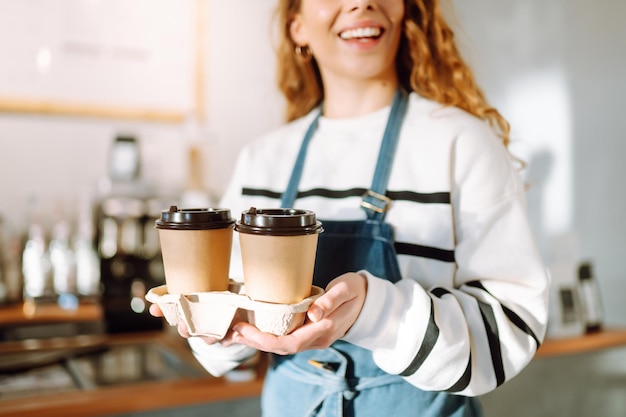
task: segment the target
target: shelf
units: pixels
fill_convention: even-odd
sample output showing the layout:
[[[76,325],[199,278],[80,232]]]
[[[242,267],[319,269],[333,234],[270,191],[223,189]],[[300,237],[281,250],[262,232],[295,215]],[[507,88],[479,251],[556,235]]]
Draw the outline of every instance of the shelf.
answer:
[[[592,333],[577,337],[558,339],[549,339],[545,341],[537,352],[536,357],[549,357],[561,355],[565,355],[583,353],[599,350],[622,346],[626,346],[626,329],[604,329],[598,332]]]
[[[94,302],[79,304],[76,309],[63,309],[58,305],[53,303],[47,304],[26,303],[0,307],[0,326],[47,323],[70,322],[76,322],[97,321],[102,319],[103,313],[101,305]]]

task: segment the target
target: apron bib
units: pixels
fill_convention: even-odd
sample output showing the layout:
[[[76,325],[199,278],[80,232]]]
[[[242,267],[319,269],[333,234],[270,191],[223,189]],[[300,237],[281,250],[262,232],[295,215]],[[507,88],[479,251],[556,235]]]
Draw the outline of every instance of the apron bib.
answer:
[[[467,417],[480,415],[478,404],[474,399],[438,392],[423,391],[407,383],[402,377],[384,372],[374,362],[370,351],[340,340],[327,349],[305,351],[294,355],[274,355],[266,377],[262,398],[263,417],[320,416],[329,417],[352,416],[422,416],[429,417],[450,416]],[[385,195],[399,134],[408,102],[407,94],[400,90],[394,96],[382,142],[371,188],[363,197],[361,204],[367,214],[367,219],[346,221],[321,220],[325,231],[319,237],[314,276],[314,284],[323,288],[334,278],[346,272],[366,271],[395,283],[401,279],[394,246],[394,231],[392,226],[383,220],[391,202]],[[319,113],[306,131],[286,192],[282,196],[281,207],[293,207],[297,194],[308,145],[317,127]]]

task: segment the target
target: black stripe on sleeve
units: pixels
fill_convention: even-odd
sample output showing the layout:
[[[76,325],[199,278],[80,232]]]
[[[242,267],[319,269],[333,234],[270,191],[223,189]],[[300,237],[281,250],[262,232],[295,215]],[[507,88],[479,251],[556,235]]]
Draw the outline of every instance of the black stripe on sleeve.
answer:
[[[501,304],[502,309],[507,317],[514,325],[534,339],[538,349],[541,344],[540,340],[535,334],[530,327],[526,324],[522,318],[513,311],[507,307]],[[466,284],[466,285],[482,290],[496,299],[498,298],[494,296],[478,281],[473,281]]]
[[[434,312],[434,304],[431,299],[431,308],[429,321],[423,341],[416,355],[406,369],[399,374],[402,376],[409,376],[415,373],[424,362],[433,349],[436,342],[439,336],[440,331],[435,321]]]
[[[251,196],[258,196],[271,198],[280,199],[282,195],[282,192],[278,192],[265,189],[256,189],[244,187],[243,189],[242,187],[242,195]]]
[[[426,204],[450,204],[450,192],[420,193],[409,191],[387,191],[386,196],[395,201],[408,201]],[[364,188],[355,188],[343,190],[334,190],[323,188],[315,188],[304,191],[299,191],[296,198],[314,197],[314,196],[334,199],[338,199],[350,197],[362,197],[368,190]],[[260,196],[278,199],[281,198],[282,192],[265,189],[259,189],[247,187],[242,187],[242,194],[249,196]]]
[[[332,199],[339,199],[351,197],[361,197],[368,191],[363,188],[355,188],[344,190],[333,190],[322,188],[315,188],[308,190],[298,192],[296,198],[314,197],[314,196]],[[242,187],[242,194],[248,196],[258,196],[281,199],[283,193],[272,190],[249,188],[250,187]]]
[[[451,294],[450,291],[444,288],[438,287],[436,287],[429,291],[438,298],[442,298],[442,297],[447,294]]]
[[[471,379],[472,371],[471,364],[472,366],[471,353],[470,354],[468,363],[464,372],[460,379],[456,382],[453,386],[446,390],[446,392],[454,393],[462,391],[469,385]]]
[[[539,339],[525,322],[514,312],[506,306],[502,305],[503,310],[508,319],[520,329],[527,334],[533,338],[536,344],[537,349],[541,346],[541,342]]]
[[[480,309],[484,324],[490,349],[493,368],[496,378],[497,386],[502,385],[505,381],[505,375],[500,344],[498,328],[494,313],[492,308],[489,304],[477,301]]]
[[[298,191],[297,198],[315,197],[315,196],[328,198],[331,199],[340,199],[350,197],[361,197],[368,191],[363,188],[355,188],[344,190],[333,190],[322,188],[314,188],[314,189],[303,191]]]
[[[414,192],[410,191],[389,191],[386,195],[393,200],[400,200],[409,201],[428,204],[450,204],[451,201],[449,192],[421,193]]]
[[[464,372],[460,379],[456,382],[453,386],[445,391],[453,393],[455,392],[459,392],[465,389],[469,385],[471,378],[471,351],[470,353],[468,363]],[[445,288],[437,287],[431,290],[430,292],[440,299],[443,295],[450,294],[450,291]]]
[[[438,260],[443,262],[454,263],[455,261],[455,252],[452,250],[448,250],[437,248],[401,242],[395,242],[394,245],[397,255],[407,255],[420,257]]]

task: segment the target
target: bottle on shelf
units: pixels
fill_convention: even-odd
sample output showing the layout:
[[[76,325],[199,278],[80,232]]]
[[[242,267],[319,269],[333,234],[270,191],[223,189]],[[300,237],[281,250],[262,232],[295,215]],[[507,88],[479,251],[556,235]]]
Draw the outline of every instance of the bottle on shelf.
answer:
[[[60,215],[53,226],[52,234],[52,238],[48,246],[48,256],[50,261],[53,287],[59,304],[62,308],[71,309],[76,309],[78,305],[76,293],[75,255],[70,243],[70,227],[68,222],[64,217]]]
[[[100,259],[94,245],[95,231],[93,204],[91,197],[88,192],[84,192],[79,201],[77,221],[77,229],[73,241],[73,247],[75,254],[76,278],[76,289],[79,297],[89,299],[93,298],[95,299],[99,298],[101,291],[100,268]]]
[[[24,284],[23,290],[25,299],[34,301],[47,299],[53,297],[53,289],[50,271],[50,260],[48,256],[44,227],[37,219],[34,219],[29,226],[28,236],[22,254],[22,269]]]
[[[551,279],[548,326],[546,334],[548,338],[556,339],[582,336],[585,332],[582,302],[580,296],[577,267],[579,263],[579,245],[577,235],[572,232],[553,236],[550,241],[548,263],[548,268]]]
[[[580,295],[586,332],[591,333],[599,331],[602,327],[603,319],[603,310],[598,282],[593,272],[593,267],[590,261],[580,263],[578,270],[579,285]]]

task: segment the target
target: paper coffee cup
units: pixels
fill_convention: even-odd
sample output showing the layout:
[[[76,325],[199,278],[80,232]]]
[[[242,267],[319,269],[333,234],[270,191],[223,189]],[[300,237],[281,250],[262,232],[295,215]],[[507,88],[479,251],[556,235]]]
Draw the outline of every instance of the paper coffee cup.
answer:
[[[318,236],[323,230],[321,222],[317,221],[315,215],[312,211],[293,209],[257,209],[253,207],[241,213],[241,219],[235,224],[235,231],[239,232],[245,288],[246,295],[253,300],[284,304],[297,303],[310,296],[312,284]]]
[[[163,211],[155,226],[158,230],[164,267],[166,286],[169,294],[190,294],[196,292],[227,291],[229,283],[229,270],[231,254],[234,221],[230,215],[230,210],[209,208],[193,209],[179,209],[175,206],[171,206],[168,211]]]

